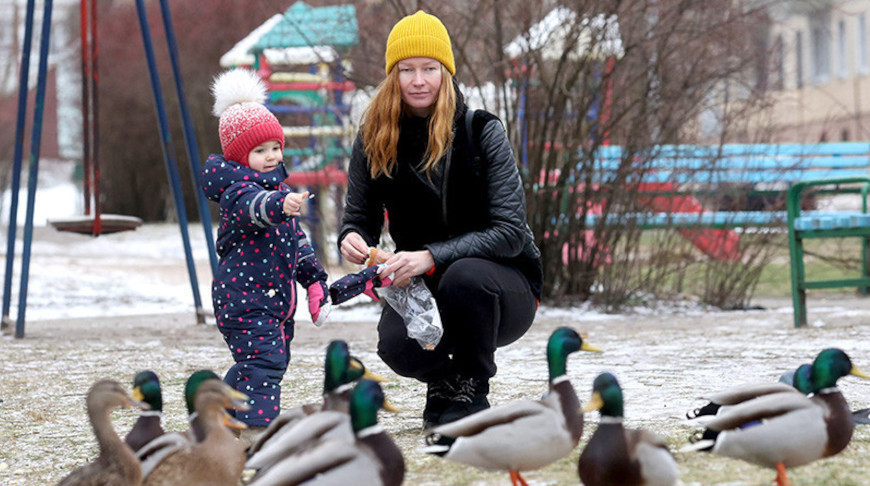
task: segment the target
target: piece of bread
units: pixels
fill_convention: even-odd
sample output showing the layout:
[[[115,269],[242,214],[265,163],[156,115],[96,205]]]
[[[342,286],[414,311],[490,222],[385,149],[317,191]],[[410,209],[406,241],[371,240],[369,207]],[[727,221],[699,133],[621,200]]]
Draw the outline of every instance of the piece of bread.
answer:
[[[364,263],[366,267],[370,267],[374,265],[378,265],[386,262],[389,258],[393,256],[393,253],[373,247],[369,247],[369,257]]]
[[[393,256],[393,253],[373,247],[369,247],[369,258],[363,263],[368,267],[381,264],[386,262],[389,258]],[[402,286],[407,285],[411,281],[406,281]]]

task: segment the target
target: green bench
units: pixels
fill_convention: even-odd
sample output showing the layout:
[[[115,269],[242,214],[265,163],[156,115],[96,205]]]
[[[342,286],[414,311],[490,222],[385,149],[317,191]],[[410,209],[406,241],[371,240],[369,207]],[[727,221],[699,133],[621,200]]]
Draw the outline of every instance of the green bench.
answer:
[[[629,214],[609,214],[603,224],[632,224],[642,229],[671,228],[694,230],[748,227],[786,227],[788,232],[795,327],[807,324],[806,291],[811,289],[857,287],[865,293],[870,284],[870,214],[867,210],[867,199],[870,188],[870,143],[845,142],[812,144],[727,144],[719,146],[662,145],[634,153],[625,153],[620,146],[600,146],[594,155],[595,180],[600,184],[613,183],[613,174],[631,167],[629,180],[650,195],[650,200],[689,198],[714,193],[724,187],[745,187],[745,194],[785,199],[785,210],[708,210],[697,203],[674,205],[691,210],[658,210],[653,204],[648,211]],[[855,237],[861,239],[861,266],[855,277],[829,280],[807,280],[804,268],[804,240],[814,238],[840,238]],[[805,210],[807,198],[825,195],[850,194],[861,198],[857,210]],[[602,223],[600,214],[586,214],[586,227]]]

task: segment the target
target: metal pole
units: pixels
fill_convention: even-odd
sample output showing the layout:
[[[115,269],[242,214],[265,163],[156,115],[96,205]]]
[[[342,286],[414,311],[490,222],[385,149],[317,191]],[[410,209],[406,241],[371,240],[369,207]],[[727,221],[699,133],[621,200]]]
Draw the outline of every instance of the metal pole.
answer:
[[[183,78],[179,66],[177,42],[171,16],[171,11],[167,0],[160,0],[165,34],[167,39],[168,47],[182,119],[185,139],[194,185],[195,199],[205,235],[213,276],[217,273],[218,263],[212,230],[210,214],[208,208],[208,204],[199,182],[201,170],[199,151],[185,95]]]
[[[99,95],[98,56],[98,31],[97,12],[98,8],[95,0],[91,0],[91,20],[90,24],[91,36],[91,80],[92,132],[93,180],[92,191],[94,200],[93,204],[94,210],[94,223],[92,229],[92,236],[99,236],[102,232],[102,223],[101,219],[102,207],[100,197],[99,138],[99,122],[98,99]]]
[[[205,323],[205,316],[200,297],[195,267],[188,234],[188,226],[181,186],[174,155],[174,150],[168,128],[162,92],[158,76],[146,11],[143,0],[136,0],[137,10],[149,72],[162,141],[162,149],[174,197],[177,215],[182,236],[187,265],[195,304],[198,323]]]
[[[17,225],[17,216],[20,185],[20,175],[22,168],[23,146],[24,138],[30,63],[30,58],[32,46],[32,33],[34,20],[35,0],[28,0],[26,8],[25,27],[19,82],[19,92],[11,187],[11,199],[8,229],[2,310],[2,321],[0,321],[0,328],[5,329],[10,327],[11,286],[15,253],[15,245]]]
[[[24,241],[22,257],[21,280],[15,338],[24,338],[24,330],[30,257],[33,229],[33,222],[42,130],[47,71],[47,60],[49,52],[52,5],[52,0],[45,0],[40,43],[40,53],[37,88],[32,131],[30,164]]]
[[[93,191],[91,186],[92,174],[91,126],[90,81],[90,66],[88,46],[88,8],[89,0],[80,0],[80,27],[81,35],[80,50],[81,54],[82,96],[81,109],[82,113],[83,141],[83,155],[82,159],[83,171],[83,183],[84,213],[90,216]]]

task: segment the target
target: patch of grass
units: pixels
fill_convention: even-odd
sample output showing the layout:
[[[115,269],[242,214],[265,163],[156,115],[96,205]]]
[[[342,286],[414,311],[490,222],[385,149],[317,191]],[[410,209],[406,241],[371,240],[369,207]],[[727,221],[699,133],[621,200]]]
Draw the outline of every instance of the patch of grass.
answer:
[[[815,239],[805,241],[804,245],[805,253],[804,264],[806,277],[813,280],[852,278],[859,277],[860,259],[860,240],[856,238],[842,238],[830,240]],[[763,297],[791,297],[791,278],[790,257],[787,245],[783,246],[777,245],[777,254],[770,263],[763,268],[756,290],[755,295]],[[849,288],[837,289],[815,289],[810,292],[820,294],[850,292]]]
[[[812,280],[855,278],[860,277],[861,242],[859,238],[829,238],[825,239],[809,239],[804,241],[804,263],[806,277]],[[762,268],[758,283],[752,297],[791,297],[791,279],[790,256],[787,233],[780,235],[765,235],[767,245],[773,252],[769,263]],[[692,264],[686,268],[685,281],[701,281],[707,263],[701,261],[703,257],[697,249],[691,249],[687,243],[689,254],[698,255],[700,264]],[[852,288],[835,288],[831,289],[814,289],[810,293],[819,295],[852,292]],[[659,244],[653,235],[645,235],[654,231],[649,231],[642,235],[642,244],[652,248]],[[757,238],[753,233],[742,233],[739,238],[744,239]],[[747,246],[752,247],[758,241],[750,241]],[[671,280],[678,278],[672,275]]]

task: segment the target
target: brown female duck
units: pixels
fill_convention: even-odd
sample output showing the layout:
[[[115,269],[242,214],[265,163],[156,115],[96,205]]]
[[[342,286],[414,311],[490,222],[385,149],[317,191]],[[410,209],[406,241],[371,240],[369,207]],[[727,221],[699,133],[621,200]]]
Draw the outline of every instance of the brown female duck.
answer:
[[[145,409],[147,405],[133,400],[118,382],[111,380],[102,380],[95,383],[90,389],[86,398],[87,411],[100,451],[97,459],[91,463],[76,469],[58,483],[58,486],[90,486],[115,484],[135,486],[141,484],[141,473],[138,460],[131,449],[121,439],[113,427],[110,416],[112,410],[119,407],[128,408],[133,406]]]
[[[202,382],[197,391],[194,403],[204,432],[204,437],[201,441],[187,444],[164,458],[145,478],[143,485],[158,486],[184,485],[189,486],[237,486],[244,468],[245,454],[242,446],[228,426],[244,426],[226,413],[226,408],[246,409],[243,401],[248,398],[219,380],[210,379]]]

